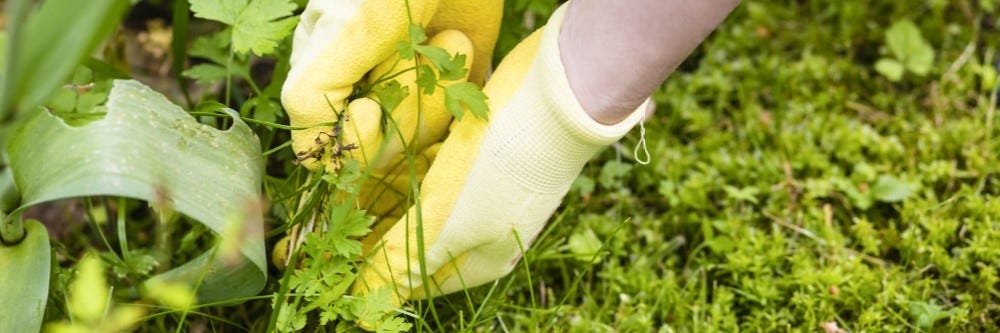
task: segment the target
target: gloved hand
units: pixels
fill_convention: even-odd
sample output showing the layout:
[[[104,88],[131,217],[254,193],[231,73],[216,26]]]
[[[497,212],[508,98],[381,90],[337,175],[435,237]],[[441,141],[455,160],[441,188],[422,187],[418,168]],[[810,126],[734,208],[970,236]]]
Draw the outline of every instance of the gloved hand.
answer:
[[[485,75],[498,31],[502,12],[502,0],[411,0],[407,9],[406,2],[397,0],[315,0],[308,3],[295,32],[290,71],[282,90],[282,102],[288,112],[292,127],[311,127],[319,124],[340,122],[342,128],[334,130],[330,125],[292,131],[293,148],[303,164],[313,170],[325,166],[332,171],[338,167],[340,158],[353,158],[380,171],[397,162],[405,145],[417,152],[442,139],[446,133],[451,116],[444,110],[442,93],[420,98],[423,113],[418,115],[414,70],[395,77],[409,92],[409,97],[391,112],[391,122],[383,118],[383,110],[370,94],[348,101],[358,87],[402,71],[414,64],[408,61],[397,63],[396,43],[408,39],[409,20],[424,27],[432,37],[428,44],[442,47],[451,53],[467,54],[468,80],[481,85]],[[411,142],[416,135],[419,141]],[[392,132],[397,125],[399,132]]]
[[[556,208],[585,163],[600,149],[619,139],[643,117],[646,104],[642,105],[623,121],[612,125],[603,125],[591,119],[581,108],[568,83],[560,55],[558,40],[565,5],[553,14],[544,30],[537,31],[510,52],[491,77],[483,91],[489,96],[490,122],[469,116],[454,122],[450,133],[443,143],[421,186],[419,206],[411,207],[385,235],[373,233],[365,242],[369,262],[363,269],[354,288],[354,293],[363,294],[385,287],[393,289],[397,305],[406,299],[448,293],[491,282],[510,272]]]

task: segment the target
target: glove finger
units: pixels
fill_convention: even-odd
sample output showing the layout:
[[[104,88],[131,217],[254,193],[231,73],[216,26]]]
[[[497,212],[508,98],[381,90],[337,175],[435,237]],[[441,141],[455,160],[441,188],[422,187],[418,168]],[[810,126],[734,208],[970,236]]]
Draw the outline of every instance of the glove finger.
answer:
[[[339,145],[333,147],[334,151],[330,158],[332,159],[328,165],[333,166],[337,165],[340,159],[346,156],[359,161],[364,165],[372,158],[377,155],[382,141],[381,123],[382,111],[378,103],[368,98],[358,98],[351,102],[347,107],[344,117],[339,124],[341,129]]]
[[[387,167],[384,173],[372,173],[370,178],[365,182],[371,182],[362,187],[359,197],[360,206],[366,209],[368,213],[377,217],[394,216],[398,219],[409,205],[407,201],[412,195],[410,190],[412,187],[409,161],[405,156],[401,156]],[[442,144],[438,143],[427,148],[419,155],[414,157],[413,162],[414,166],[413,175],[416,183],[420,184]],[[381,226],[384,222],[378,221]]]
[[[396,52],[395,42],[407,39],[409,16],[418,24],[426,24],[437,10],[438,0],[416,0],[405,2],[393,0],[340,1],[309,1],[295,32],[291,62],[291,69],[282,89],[282,102],[289,116],[291,125],[298,127],[310,127],[322,123],[336,121],[336,115],[343,110],[355,84],[361,81],[370,70]],[[292,131],[293,148],[297,153],[315,151],[315,138],[330,130],[329,126]],[[315,161],[303,163],[313,170],[322,164]]]
[[[481,246],[451,259],[432,275],[430,288],[417,288],[410,291],[410,299],[422,299],[427,297],[427,290],[430,290],[431,296],[438,296],[482,285],[502,278],[512,272],[522,257],[522,251],[513,238],[508,242],[497,242]]]
[[[481,86],[484,82],[490,65],[500,28],[504,4],[504,0],[442,0],[437,13],[426,29],[430,35],[438,31],[452,29],[462,31],[472,42],[475,50],[468,60],[471,65],[469,81]]]
[[[432,144],[441,141],[447,133],[448,126],[452,117],[445,107],[443,89],[436,89],[431,95],[417,96],[423,93],[417,83],[417,72],[412,70],[405,71],[414,65],[412,61],[398,60],[398,53],[393,57],[388,59],[375,68],[368,76],[370,85],[391,77],[409,94],[390,113],[393,121],[386,122],[384,154],[379,157],[372,167],[377,170],[383,169],[391,162],[405,154],[404,147],[408,147],[413,151],[420,151]],[[467,54],[466,70],[471,59],[473,50],[472,42],[461,32],[454,30],[446,30],[435,35],[428,41],[428,45],[439,47],[447,51],[449,55],[460,54]],[[444,86],[463,81],[467,78],[468,72],[464,76],[454,81],[443,81],[439,83]],[[419,57],[420,64],[431,64],[425,57]],[[377,98],[374,93],[368,97]],[[432,65],[432,71],[438,74]]]

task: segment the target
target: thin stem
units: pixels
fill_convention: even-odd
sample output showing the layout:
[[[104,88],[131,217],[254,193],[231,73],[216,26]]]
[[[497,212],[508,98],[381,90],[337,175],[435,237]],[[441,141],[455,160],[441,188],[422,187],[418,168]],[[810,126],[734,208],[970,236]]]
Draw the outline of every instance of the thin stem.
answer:
[[[124,197],[120,197],[118,201],[118,210],[116,218],[117,220],[117,235],[119,239],[119,246],[124,260],[127,264],[131,262],[131,254],[128,245],[127,236],[125,225],[126,204],[126,200]]]
[[[19,214],[10,215],[0,212],[0,220],[3,220],[0,224],[0,240],[3,244],[12,245],[19,243],[25,236],[25,230]]]

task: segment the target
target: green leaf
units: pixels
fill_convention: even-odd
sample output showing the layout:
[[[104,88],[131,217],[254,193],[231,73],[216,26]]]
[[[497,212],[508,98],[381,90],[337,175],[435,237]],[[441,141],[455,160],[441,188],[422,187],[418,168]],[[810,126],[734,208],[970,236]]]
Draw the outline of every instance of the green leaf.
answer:
[[[258,55],[265,55],[273,52],[281,40],[288,36],[298,21],[298,17],[290,17],[298,5],[288,0],[191,0],[191,9],[197,17],[218,21],[233,27],[232,34],[232,44],[234,52],[241,54],[252,52]]]
[[[4,281],[0,288],[0,310],[0,332],[38,332],[41,327],[48,295],[51,264],[51,258],[48,234],[44,226],[36,221],[26,221],[25,226],[26,237],[19,243],[11,246],[0,244],[0,281]]]
[[[11,104],[18,110],[28,110],[40,105],[51,92],[64,82],[77,66],[119,23],[119,19],[128,7],[128,2],[124,0],[91,0],[82,6],[77,0],[49,0],[41,3],[36,12],[22,19],[22,14],[8,12],[10,34],[7,41],[8,54],[5,65],[3,87],[0,93],[0,119],[4,119]],[[26,7],[8,8],[4,10],[26,11],[33,7],[23,1],[12,1],[12,4],[23,4]],[[54,44],[58,46],[57,50],[53,49]]]
[[[22,198],[18,211],[38,203],[66,198],[102,195],[127,197],[172,204],[170,208],[203,224],[217,235],[233,234],[234,221],[240,221],[239,258],[216,257],[212,250],[181,266],[154,278],[193,284],[208,270],[198,292],[200,300],[208,302],[255,295],[263,286],[266,269],[265,263],[259,188],[263,173],[263,161],[257,137],[231,110],[225,111],[233,117],[233,125],[227,131],[220,131],[199,123],[160,94],[137,82],[116,80],[109,96],[105,118],[76,128],[47,113],[39,113],[26,120],[10,139],[8,150],[15,181]]]
[[[230,44],[230,36],[228,31],[222,31],[208,36],[203,36],[195,39],[187,53],[193,57],[198,57],[210,60],[216,64],[225,65],[228,59],[228,48]]]
[[[361,254],[361,242],[355,239],[369,233],[372,220],[364,214],[364,211],[360,211],[348,204],[336,205],[331,212],[330,225],[328,236],[335,251],[339,256],[349,257]]]
[[[905,182],[892,175],[881,175],[869,190],[872,197],[879,201],[886,202],[897,202],[902,201],[910,197],[917,190],[917,185]]]
[[[400,58],[406,60],[412,60],[415,55],[414,44],[407,41],[401,41],[396,43],[396,48],[400,55]]]
[[[582,232],[573,234],[569,237],[567,246],[574,255],[577,260],[586,261],[591,261],[601,248],[602,244],[595,233],[590,229],[586,229]]]
[[[226,79],[229,74],[226,68],[222,66],[213,64],[198,64],[183,72],[183,76],[197,80],[198,83],[209,84]]]
[[[910,304],[909,313],[914,320],[914,324],[921,329],[930,329],[934,327],[934,323],[941,319],[948,318],[956,313],[956,309],[945,310],[940,306],[933,302],[914,302]]]
[[[583,175],[579,175],[574,181],[571,185],[570,192],[578,192],[582,196],[588,196],[592,194],[596,186],[596,182],[591,178],[587,176]]]
[[[597,182],[604,188],[609,189],[620,187],[622,186],[621,179],[631,173],[633,169],[633,165],[614,161],[609,161],[603,165]]]
[[[420,25],[411,23],[408,27],[408,32],[409,42],[413,44],[420,44],[426,41],[427,37],[425,30]]]
[[[883,58],[878,60],[875,64],[874,69],[879,73],[884,76],[891,81],[896,82],[901,80],[904,72],[904,68],[902,64],[897,61],[893,59]]]
[[[933,64],[934,56],[934,49],[923,37],[918,27],[910,20],[904,19],[894,23],[886,31],[886,42],[888,47],[894,56],[906,69],[911,71],[915,74],[922,76],[928,74]]]
[[[737,188],[726,184],[723,188],[729,198],[736,201],[745,201],[756,204],[758,201],[756,196],[760,191],[755,187],[751,187]]]
[[[466,60],[467,56],[464,54],[456,54],[450,61],[452,67],[448,70],[444,70],[439,73],[441,80],[448,81],[453,81],[462,79],[468,71],[465,67]]]
[[[434,71],[429,66],[424,64],[425,65],[419,65],[417,69],[418,73],[417,77],[415,81],[417,85],[421,90],[422,94],[428,95],[433,94],[436,89],[437,85],[437,77]]]
[[[473,116],[483,119],[487,119],[489,110],[488,106],[486,102],[487,96],[474,84],[470,82],[461,82],[455,84],[449,85],[444,88],[445,94],[445,103],[447,110],[453,114],[456,119],[461,119],[463,112],[463,106],[469,109]]]
[[[453,71],[455,66],[451,59],[451,57],[445,49],[439,47],[426,45],[415,45],[414,50],[425,58],[439,71]]]
[[[376,86],[373,91],[384,113],[387,114],[396,108],[405,98],[408,94],[408,88],[402,86],[397,80],[392,80],[385,84]]]

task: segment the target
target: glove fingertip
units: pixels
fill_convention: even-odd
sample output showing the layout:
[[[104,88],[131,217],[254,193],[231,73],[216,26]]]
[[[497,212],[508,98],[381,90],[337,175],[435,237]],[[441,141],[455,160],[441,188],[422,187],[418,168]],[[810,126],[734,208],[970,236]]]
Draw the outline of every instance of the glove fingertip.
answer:
[[[352,155],[364,165],[366,165],[372,162],[380,147],[382,141],[381,126],[382,110],[378,103],[369,98],[358,98],[351,102],[347,107],[346,116],[343,120],[343,144],[349,147]]]

